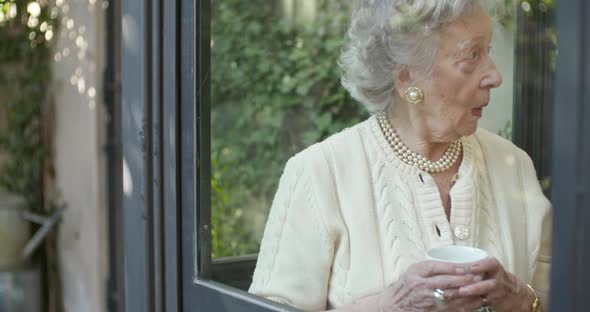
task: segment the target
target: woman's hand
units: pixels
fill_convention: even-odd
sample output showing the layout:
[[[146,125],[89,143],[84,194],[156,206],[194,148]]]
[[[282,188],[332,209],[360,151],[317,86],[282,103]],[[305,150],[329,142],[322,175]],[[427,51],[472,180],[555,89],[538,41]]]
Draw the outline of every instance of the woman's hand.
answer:
[[[459,296],[458,292],[461,287],[475,283],[482,283],[481,275],[465,274],[462,265],[433,261],[425,261],[414,264],[401,276],[399,280],[384,290],[378,298],[379,302],[380,312],[399,311],[409,312],[454,311],[472,311],[482,306],[482,300],[480,296]],[[434,291],[438,289],[444,292],[444,300],[435,299]]]
[[[503,267],[496,258],[488,258],[472,264],[470,270],[470,274],[480,274],[485,275],[485,279],[480,282],[464,286],[459,289],[459,296],[466,297],[480,296],[498,312],[511,311],[530,311],[535,297],[526,284],[514,275],[505,271]]]

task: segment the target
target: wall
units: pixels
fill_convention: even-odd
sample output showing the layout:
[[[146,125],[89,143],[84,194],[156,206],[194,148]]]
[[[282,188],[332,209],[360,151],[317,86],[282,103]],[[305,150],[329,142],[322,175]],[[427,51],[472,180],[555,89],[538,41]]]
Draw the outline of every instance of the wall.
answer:
[[[58,246],[60,270],[62,281],[65,312],[106,311],[106,291],[108,272],[107,208],[105,194],[105,153],[103,148],[104,142],[105,124],[101,88],[106,46],[104,18],[105,11],[100,1],[64,1],[56,0],[60,14],[61,26],[54,57],[54,89],[55,93],[54,122],[54,161],[56,173],[56,188],[59,193],[58,197],[68,205],[60,226]]]
[[[504,128],[507,121],[512,121],[513,109],[513,93],[514,84],[513,80],[514,74],[514,60],[515,42],[514,31],[495,22],[492,43],[491,57],[495,61],[498,71],[502,74],[503,82],[499,88],[492,90],[490,103],[486,108],[482,119],[479,125],[495,133]]]

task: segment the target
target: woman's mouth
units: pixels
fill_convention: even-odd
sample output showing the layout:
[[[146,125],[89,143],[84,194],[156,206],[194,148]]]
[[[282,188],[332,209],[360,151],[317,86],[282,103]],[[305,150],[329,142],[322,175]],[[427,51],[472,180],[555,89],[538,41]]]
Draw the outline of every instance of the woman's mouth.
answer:
[[[476,117],[482,117],[483,111],[483,110],[486,105],[482,105],[484,106],[477,107],[472,109],[472,115]]]

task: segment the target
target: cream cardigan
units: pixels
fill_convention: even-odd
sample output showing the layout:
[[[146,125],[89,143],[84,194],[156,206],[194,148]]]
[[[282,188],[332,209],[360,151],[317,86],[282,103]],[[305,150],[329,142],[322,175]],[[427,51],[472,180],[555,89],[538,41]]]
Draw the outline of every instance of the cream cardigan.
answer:
[[[308,311],[316,311],[345,305],[365,296],[376,293],[397,280],[412,263],[424,260],[426,251],[431,247],[456,244],[481,247],[500,260],[505,268],[540,291],[547,291],[550,260],[551,220],[550,204],[541,191],[530,158],[509,141],[481,129],[471,136],[464,138],[464,157],[459,169],[459,178],[450,192],[452,209],[449,223],[446,217],[436,184],[429,174],[399,161],[393,153],[373,116],[367,120],[306,149],[288,161],[281,179],[268,219],[250,292]]]

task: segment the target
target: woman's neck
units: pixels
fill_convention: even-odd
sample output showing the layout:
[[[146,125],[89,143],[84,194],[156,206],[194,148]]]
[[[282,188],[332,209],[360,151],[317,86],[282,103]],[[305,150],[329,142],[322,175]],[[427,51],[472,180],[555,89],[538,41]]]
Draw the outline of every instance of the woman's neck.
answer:
[[[402,142],[411,150],[424,156],[430,160],[439,160],[447,150],[452,142],[456,140],[440,134],[432,130],[424,116],[415,112],[408,111],[405,105],[396,105],[396,110],[388,112],[388,118],[393,128],[394,128]]]

